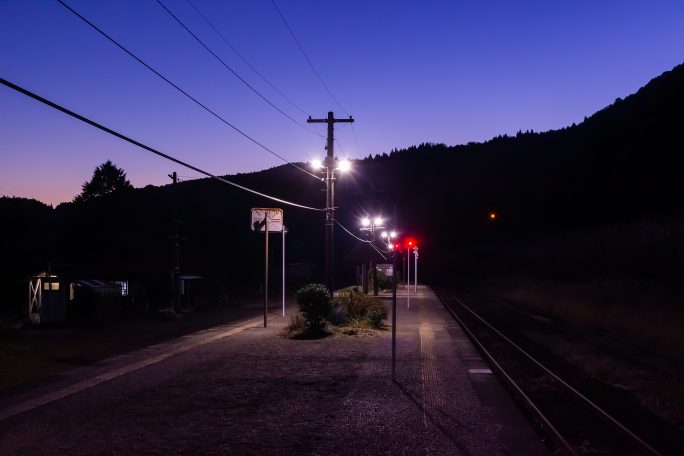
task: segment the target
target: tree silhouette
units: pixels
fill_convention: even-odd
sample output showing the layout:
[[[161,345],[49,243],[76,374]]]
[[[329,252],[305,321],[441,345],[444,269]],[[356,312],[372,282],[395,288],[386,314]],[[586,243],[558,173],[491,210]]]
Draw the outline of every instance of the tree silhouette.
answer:
[[[109,160],[99,166],[94,170],[92,178],[82,185],[82,192],[73,199],[75,203],[90,201],[96,198],[119,191],[133,188],[130,182],[126,177],[126,173]]]

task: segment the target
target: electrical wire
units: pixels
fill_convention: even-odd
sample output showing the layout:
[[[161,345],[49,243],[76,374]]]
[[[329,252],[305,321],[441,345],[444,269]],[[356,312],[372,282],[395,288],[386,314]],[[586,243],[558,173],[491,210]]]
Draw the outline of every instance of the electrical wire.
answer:
[[[332,93],[329,88],[320,75],[316,69],[301,45],[293,31],[279,8],[274,0],[272,0],[272,3],[279,16],[295,42],[300,51],[308,63],[312,70],[327,92],[340,109],[347,115],[350,115],[340,103]]]
[[[240,81],[264,101],[286,118],[298,126],[316,135],[324,137],[304,124],[298,121],[283,111],[279,108],[250,84],[232,68],[227,64],[213,51],[194,33],[160,0],[156,1],[170,16],[202,46],[217,60]]]
[[[346,115],[350,115],[333,94],[316,69],[306,53],[300,43],[286,19],[274,0],[272,0],[272,3],[279,16],[295,42],[300,51],[308,63],[314,73],[330,96],[337,105]],[[357,149],[357,153],[361,150],[353,124],[351,126],[354,139]],[[335,140],[341,148],[341,144],[337,140]]]
[[[282,156],[273,151],[228,121],[199,101],[138,57],[91,22],[68,5],[62,0],[56,0],[71,12],[107,39],[145,67],[201,107],[225,124],[258,146],[290,165],[318,180],[322,178],[291,162]]]
[[[373,241],[369,240],[365,240],[359,237],[354,234],[344,226],[337,220],[335,220],[335,223],[340,227],[348,234],[354,238],[362,242],[370,244],[370,245],[383,259],[387,260],[387,258],[375,245]]]
[[[359,237],[354,234],[344,226],[337,220],[335,220],[335,223],[338,225],[351,236],[361,242],[368,243],[372,243],[372,241],[363,239]]]
[[[387,260],[387,257],[372,243],[371,245],[376,251],[383,259]]]
[[[238,56],[246,64],[265,82],[286,101],[295,108],[305,115],[310,116],[308,112],[295,103],[287,96],[270,82],[261,72],[256,69],[252,63],[243,56],[239,51],[214,25],[199,9],[191,0],[185,0],[197,13],[216,33]],[[317,132],[315,133],[322,137],[324,136]]]
[[[58,104],[44,98],[30,91],[0,77],[0,83],[51,107],[103,131],[168,160],[206,176],[216,179],[222,182],[256,195],[284,204],[305,209],[317,211],[324,211],[324,209],[310,207],[278,198],[249,188],[215,175],[148,146],[72,111]]]

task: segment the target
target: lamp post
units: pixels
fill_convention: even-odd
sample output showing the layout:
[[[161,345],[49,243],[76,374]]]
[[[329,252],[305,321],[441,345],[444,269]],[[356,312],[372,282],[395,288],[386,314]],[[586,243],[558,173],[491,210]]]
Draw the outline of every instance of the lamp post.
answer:
[[[373,217],[364,217],[361,221],[361,231],[370,231],[371,235],[371,240],[375,242],[375,232],[379,229],[385,228],[383,218],[380,216]]]
[[[326,118],[318,119],[313,119],[310,115],[307,120],[307,123],[327,123],[326,157],[324,163],[317,162],[325,167],[326,198],[325,219],[325,278],[327,286],[332,296],[334,287],[334,245],[333,241],[334,229],[334,172],[336,168],[336,160],[334,156],[334,124],[341,122],[351,123],[355,121],[350,115],[348,119],[336,119],[332,111],[330,111]],[[348,161],[344,160],[340,162],[340,170],[349,169],[350,165]]]
[[[370,231],[371,235],[371,241],[375,243],[375,232],[379,229],[384,228],[384,222],[382,216],[377,216],[373,217],[364,217],[361,222],[361,231]],[[379,293],[377,279],[377,268],[374,261],[372,259],[370,265],[373,273],[373,284],[374,296],[378,296]]]
[[[381,236],[385,241],[387,243],[387,247],[388,251],[392,251],[393,249],[393,240],[397,235],[396,231],[386,232],[388,231],[382,231]]]
[[[322,180],[326,183],[325,229],[325,280],[326,284],[332,296],[334,288],[334,244],[333,240],[335,219],[334,218],[334,184],[336,179],[335,172],[343,173],[351,170],[351,164],[349,160],[345,159],[338,160],[332,156],[329,149],[329,153],[324,161],[316,159],[311,161],[311,165],[314,170],[321,171],[324,176]]]

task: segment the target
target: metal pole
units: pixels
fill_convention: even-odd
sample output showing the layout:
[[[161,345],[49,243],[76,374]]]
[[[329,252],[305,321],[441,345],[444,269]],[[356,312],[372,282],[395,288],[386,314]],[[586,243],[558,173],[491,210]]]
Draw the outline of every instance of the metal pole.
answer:
[[[418,255],[418,247],[414,247],[414,259],[415,263],[414,272],[414,290],[417,294],[417,275]]]
[[[366,264],[364,262],[361,267],[362,281],[362,287],[363,293],[368,294],[368,273]]]
[[[399,251],[400,250],[396,249],[393,256],[393,264],[392,309],[392,358],[391,362],[392,376],[392,380],[396,382],[396,333],[397,311],[397,288],[398,262],[397,262]]]
[[[285,276],[286,278],[285,269],[286,262],[285,259],[285,239],[286,229],[283,224],[282,231],[282,313],[283,319],[285,316],[285,301],[286,285]]]
[[[379,292],[378,288],[377,269],[377,265],[376,261],[372,259],[371,262],[372,271],[373,277],[373,294],[374,296],[378,296],[378,292]],[[371,237],[374,245],[376,239],[375,236],[375,225],[371,223]]]
[[[268,209],[265,219],[266,223],[265,224],[265,268],[264,291],[264,328],[268,327],[267,326],[268,296],[268,241],[269,231],[268,222]]]
[[[407,283],[406,287],[407,295],[407,309],[410,308],[410,254],[411,250],[407,246]]]

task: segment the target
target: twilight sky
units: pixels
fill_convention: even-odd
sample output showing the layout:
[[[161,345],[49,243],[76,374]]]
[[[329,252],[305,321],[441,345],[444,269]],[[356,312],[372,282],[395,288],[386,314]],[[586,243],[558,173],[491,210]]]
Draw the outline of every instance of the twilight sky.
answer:
[[[204,22],[187,0],[161,0],[231,68],[281,110],[305,125],[306,116],[323,117],[332,109],[337,117],[354,116],[356,123],[336,125],[336,155],[357,158],[429,141],[454,145],[528,129],[540,131],[564,127],[637,90],[654,77],[684,61],[684,3],[680,1],[531,1],[277,0],[277,4],[316,69],[344,110],[333,100],[312,71],[269,0],[191,0],[235,48],[290,101],[269,86]],[[0,76],[137,140],[217,174],[255,171],[284,163],[207,113],[92,29],[56,1],[0,0]],[[292,162],[324,156],[324,139],[293,123],[252,92],[174,21],[154,0],[65,0],[68,4],[155,69],[244,132]],[[29,197],[53,204],[73,199],[96,166],[109,159],[124,169],[135,187],[169,183],[167,174],[176,170],[183,180],[198,176],[0,85],[0,195]],[[324,134],[322,126],[307,126]]]

